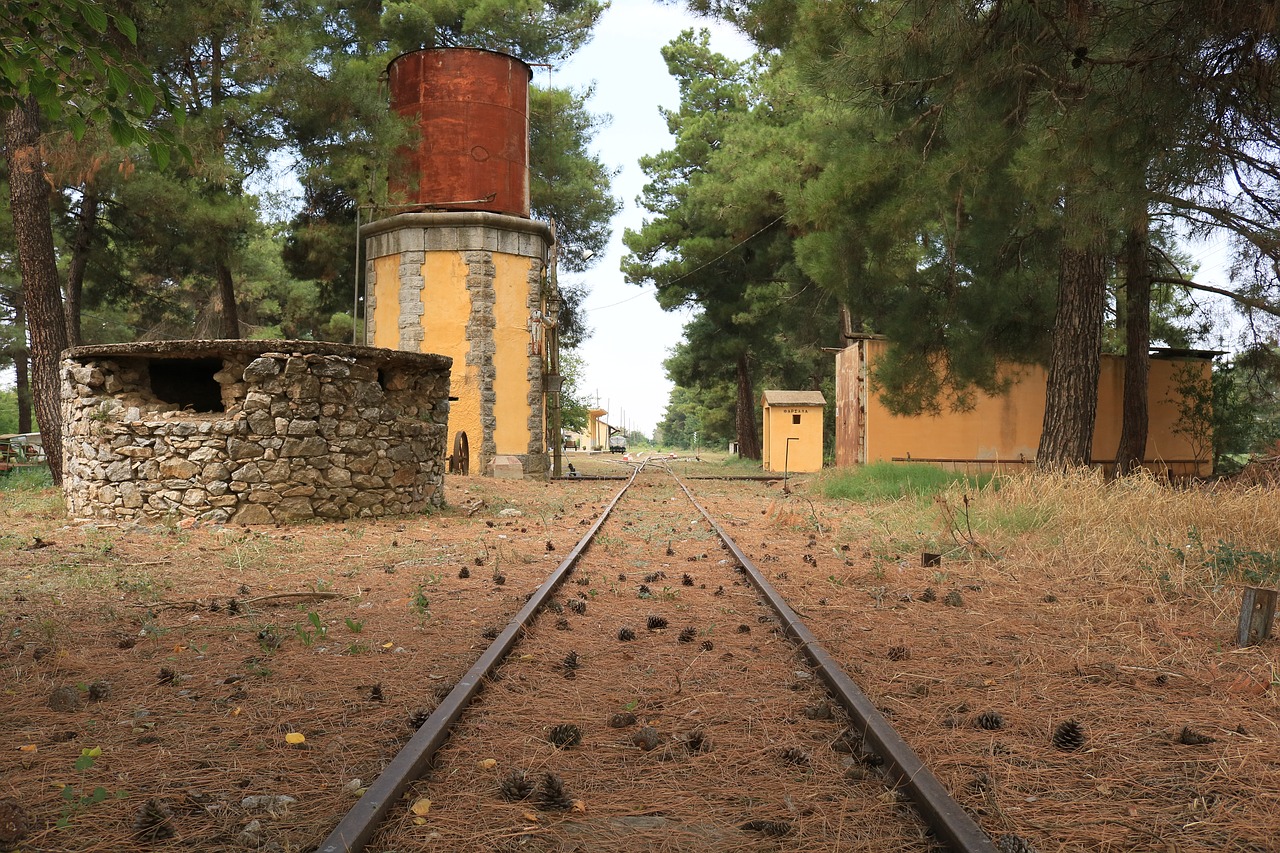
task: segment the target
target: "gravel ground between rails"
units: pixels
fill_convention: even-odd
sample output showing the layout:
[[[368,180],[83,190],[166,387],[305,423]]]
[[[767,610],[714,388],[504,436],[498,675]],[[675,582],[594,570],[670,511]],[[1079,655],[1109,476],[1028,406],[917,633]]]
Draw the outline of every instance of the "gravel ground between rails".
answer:
[[[0,815],[30,826],[17,848],[29,852],[178,849],[302,851],[314,847],[409,736],[413,711],[429,710],[486,646],[485,629],[500,628],[583,534],[620,482],[538,483],[449,478],[446,510],[425,517],[280,528],[131,528],[65,524],[57,502],[0,496]],[[954,794],[994,837],[1016,833],[1040,851],[1265,851],[1280,837],[1280,769],[1274,676],[1275,640],[1244,650],[1233,645],[1239,590],[1193,596],[1117,582],[1105,572],[1078,570],[1070,554],[1012,549],[998,560],[951,560],[924,568],[918,550],[887,553],[867,535],[867,507],[783,492],[779,483],[701,481],[690,485]],[[608,704],[640,692],[622,668],[597,667],[577,685]],[[615,796],[608,780],[577,781],[588,810]],[[1086,739],[1076,751],[1053,747],[1055,727],[1077,721]],[[532,720],[517,749],[545,758],[544,720]],[[614,534],[619,551],[653,545],[635,524]],[[474,766],[474,747],[450,746],[438,766]],[[510,809],[482,786],[459,808]],[[671,542],[678,555],[694,545],[693,533]],[[594,639],[577,650],[587,661],[602,648]]]

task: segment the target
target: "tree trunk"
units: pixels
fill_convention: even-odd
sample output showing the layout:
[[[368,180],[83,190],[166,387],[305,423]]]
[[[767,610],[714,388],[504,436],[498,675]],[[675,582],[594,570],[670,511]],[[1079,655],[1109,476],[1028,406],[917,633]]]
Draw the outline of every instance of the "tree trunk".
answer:
[[[84,276],[87,265],[89,250],[96,225],[99,199],[96,183],[90,179],[85,182],[80,206],[77,215],[77,222],[68,271],[65,296],[65,309],[68,345],[74,347],[82,344],[81,323],[81,307]]]
[[[8,112],[3,120],[9,176],[11,213],[20,269],[31,348],[31,377],[36,416],[54,484],[62,484],[61,387],[58,370],[60,353],[67,346],[66,327],[53,243],[49,194],[40,147],[40,113],[35,98],[29,97]]]
[[[25,348],[14,352],[15,381],[18,421],[17,430],[20,434],[33,432],[32,425],[32,400],[29,370],[29,353]]]
[[[1059,288],[1054,326],[1042,431],[1037,457],[1038,468],[1054,470],[1089,464],[1092,460],[1092,440],[1096,417],[1103,313],[1105,304],[1107,255],[1105,234],[1096,218],[1069,197],[1065,211],[1066,233],[1060,255]]]
[[[219,337],[223,339],[239,339],[240,332],[233,277],[228,262],[229,250],[225,248],[227,240],[220,240],[214,262],[220,308],[220,328]],[[219,128],[214,142],[220,163],[226,165],[226,125],[220,109],[223,100],[222,79],[224,60],[222,35],[216,32],[211,39],[210,102],[222,124]],[[229,195],[228,186],[223,182],[217,189],[224,198]]]
[[[1124,378],[1122,431],[1116,457],[1116,473],[1121,477],[1139,469],[1144,461],[1148,436],[1149,414],[1148,410],[1151,274],[1147,259],[1147,239],[1148,223],[1145,217],[1133,227],[1127,238],[1125,253],[1126,275],[1126,350]]]
[[[20,291],[15,306],[15,323],[21,343],[12,353],[15,372],[15,389],[17,401],[18,425],[16,430],[20,433],[32,433],[32,401],[29,370],[30,353],[25,344],[27,335],[26,326],[25,309]]]
[[[223,339],[236,339],[240,338],[240,332],[234,284],[231,272],[224,258],[220,257],[216,261],[216,270],[219,290],[220,314],[220,331],[219,336]]]
[[[754,392],[747,352],[739,353],[736,364],[737,384],[736,426],[739,448],[739,457],[757,460],[762,458],[759,435],[756,425]]]

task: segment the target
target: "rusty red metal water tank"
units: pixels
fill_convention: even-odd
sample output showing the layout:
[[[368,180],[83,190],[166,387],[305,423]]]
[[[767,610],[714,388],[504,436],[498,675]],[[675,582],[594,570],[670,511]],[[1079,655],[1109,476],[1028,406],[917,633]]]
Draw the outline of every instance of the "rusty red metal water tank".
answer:
[[[528,157],[529,142],[528,95],[532,72],[525,62],[505,54],[478,49],[448,48],[413,51],[395,58],[388,67],[392,110],[414,122],[421,133],[414,147],[403,150],[390,172],[391,193],[405,203],[455,210],[481,210],[529,218],[530,212]]]

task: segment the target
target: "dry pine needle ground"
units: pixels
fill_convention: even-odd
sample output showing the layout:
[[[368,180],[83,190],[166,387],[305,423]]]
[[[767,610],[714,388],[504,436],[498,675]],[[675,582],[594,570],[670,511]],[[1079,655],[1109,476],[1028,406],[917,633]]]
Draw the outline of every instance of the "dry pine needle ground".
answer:
[[[472,479],[448,482],[449,509],[429,517],[275,529],[127,529],[65,524],[57,494],[0,492],[0,833],[9,808],[26,826],[20,849],[46,851],[147,849],[302,850],[314,847],[407,737],[413,711],[429,710],[565,553],[621,484],[611,482],[513,483]],[[1176,490],[1144,478],[1115,483],[1080,476],[1007,479],[980,491],[875,504],[827,501],[814,481],[785,496],[777,484],[698,481],[694,492],[782,591],[950,789],[994,837],[1013,832],[1041,851],[1272,850],[1280,831],[1274,640],[1242,650],[1234,642],[1241,585],[1276,565],[1280,548],[1280,503],[1268,486]],[[1053,731],[1064,722],[1078,722],[1085,739],[1078,750],[1055,749]],[[620,547],[666,547],[638,524],[617,535]],[[922,567],[921,551],[943,554],[940,566]]]

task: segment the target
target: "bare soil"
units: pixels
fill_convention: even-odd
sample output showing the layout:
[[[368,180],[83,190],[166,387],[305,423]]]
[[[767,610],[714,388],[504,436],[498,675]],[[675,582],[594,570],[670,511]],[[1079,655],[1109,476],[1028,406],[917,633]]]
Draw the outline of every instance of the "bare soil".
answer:
[[[56,494],[0,493],[0,832],[13,822],[13,846],[27,852],[181,849],[302,851],[314,848],[410,735],[412,714],[433,707],[487,645],[486,629],[501,628],[578,539],[622,483],[599,480],[541,483],[450,477],[446,509],[424,517],[262,529],[66,524]],[[801,479],[787,495],[779,482],[694,481],[693,492],[769,577],[959,800],[994,838],[1015,833],[1040,851],[1265,851],[1280,834],[1280,730],[1276,716],[1275,640],[1243,649],[1234,645],[1239,585],[1196,585],[1127,564],[1108,570],[1107,551],[1026,535],[999,548],[949,548],[940,566],[922,566],[921,550],[935,548],[936,531],[890,529],[902,519],[865,505],[820,499]],[[420,823],[406,816],[412,846],[383,849],[493,849],[455,834],[471,812],[508,808],[495,792],[463,794],[447,786]],[[619,555],[669,547],[684,560],[704,553],[705,528],[663,533],[639,523],[610,534]],[[599,667],[589,689],[618,704],[638,689]],[[1055,749],[1052,733],[1068,720],[1079,723],[1086,739],[1078,750]],[[609,782],[601,779],[583,800],[592,815],[608,814]],[[627,471],[619,460],[574,460],[582,473]],[[485,760],[468,750],[457,767]],[[720,470],[690,462],[684,473]],[[791,849],[770,840],[752,849]],[[624,575],[653,567],[622,565]]]

